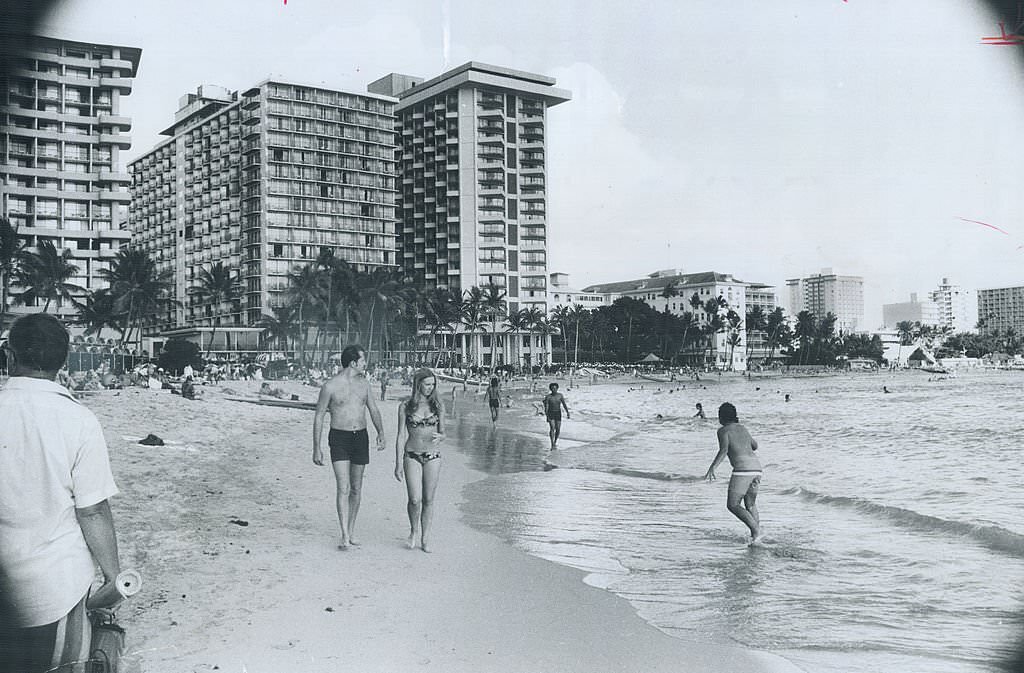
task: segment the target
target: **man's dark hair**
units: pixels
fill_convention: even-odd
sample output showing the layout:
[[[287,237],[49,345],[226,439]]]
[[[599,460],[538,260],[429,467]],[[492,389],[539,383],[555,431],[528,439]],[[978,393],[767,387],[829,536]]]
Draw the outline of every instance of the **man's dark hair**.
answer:
[[[9,345],[21,367],[49,372],[57,372],[65,365],[69,349],[69,335],[63,324],[55,316],[45,313],[37,313],[23,316],[12,325],[9,335]]]
[[[361,356],[365,351],[361,345],[349,345],[343,349],[340,358],[342,367],[347,368],[352,363],[358,361]]]
[[[550,384],[549,385],[549,389],[552,393],[553,392],[559,388],[557,387],[559,387],[557,383],[552,383]]]
[[[737,410],[733,404],[726,402],[719,407],[718,412],[719,421],[722,423],[738,422]]]

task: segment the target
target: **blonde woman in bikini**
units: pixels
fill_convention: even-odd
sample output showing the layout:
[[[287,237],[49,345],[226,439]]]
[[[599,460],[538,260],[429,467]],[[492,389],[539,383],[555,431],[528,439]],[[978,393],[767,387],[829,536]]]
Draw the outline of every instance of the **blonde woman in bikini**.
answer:
[[[755,452],[759,445],[743,425],[739,423],[736,409],[733,404],[726,402],[719,407],[718,415],[721,426],[717,432],[719,450],[705,475],[705,480],[712,481],[716,480],[715,469],[727,455],[733,469],[728,488],[727,509],[747,526],[751,533],[751,545],[761,544],[762,538],[756,501],[762,476],[762,466]]]
[[[444,408],[437,392],[437,381],[433,371],[423,368],[414,373],[411,396],[399,404],[396,449],[395,478],[401,482],[404,474],[408,494],[407,511],[410,523],[410,533],[407,544],[410,549],[415,549],[419,540],[419,548],[426,553],[431,551],[429,539],[434,507],[434,498],[441,466],[441,454],[437,446],[445,437],[443,429]],[[407,435],[403,446],[403,431]]]

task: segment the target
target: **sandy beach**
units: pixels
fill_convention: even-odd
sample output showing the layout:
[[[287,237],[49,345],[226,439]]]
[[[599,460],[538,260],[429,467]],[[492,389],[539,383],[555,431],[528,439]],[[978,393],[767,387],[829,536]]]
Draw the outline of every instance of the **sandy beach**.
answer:
[[[136,389],[96,392],[81,399],[102,421],[121,493],[112,501],[124,567],[138,569],[145,579],[142,593],[122,605],[119,615],[129,634],[128,670],[145,672],[208,671],[282,672],[287,671],[786,671],[798,669],[777,656],[736,648],[692,644],[665,634],[640,619],[626,601],[583,582],[582,572],[530,556],[464,523],[458,508],[464,486],[484,476],[467,467],[469,447],[446,441],[432,554],[404,548],[407,524],[404,487],[393,479],[395,409],[403,388],[392,389],[382,408],[387,434],[386,451],[371,455],[356,534],[362,546],[345,552],[337,550],[339,532],[334,507],[334,480],[330,469],[311,462],[311,412],[228,401],[226,395],[256,396],[256,382],[229,381],[204,388],[204,400],[192,402],[167,392]],[[317,389],[287,382],[279,385],[304,400],[314,401]],[[457,422],[472,422],[483,406],[465,403],[460,409]],[[163,447],[141,446],[136,441],[152,432],[168,442]]]

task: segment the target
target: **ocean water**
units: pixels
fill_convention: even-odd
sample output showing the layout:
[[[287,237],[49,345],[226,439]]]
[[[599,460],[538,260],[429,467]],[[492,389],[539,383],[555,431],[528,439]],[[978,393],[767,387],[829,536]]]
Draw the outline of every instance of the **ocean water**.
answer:
[[[1021,467],[1024,408],[1019,402],[1024,372],[969,371],[943,381],[915,372],[694,382],[662,384],[637,379],[564,391],[574,415],[564,423],[559,449],[548,454],[544,417],[534,415],[530,401],[541,396],[521,391],[493,429],[473,392],[456,402],[451,427],[471,457],[471,465],[490,476],[467,487],[464,513],[470,524],[495,534],[528,553],[587,571],[586,581],[626,598],[646,621],[689,642],[728,642],[779,654],[811,673],[912,672],[959,673],[999,671],[1024,636],[1024,484]],[[719,467],[717,483],[701,480],[717,449],[715,409],[730,400],[759,444],[765,470],[758,502],[768,547],[749,549],[747,529],[724,509],[729,464]],[[702,402],[710,419],[691,419],[697,401]]]

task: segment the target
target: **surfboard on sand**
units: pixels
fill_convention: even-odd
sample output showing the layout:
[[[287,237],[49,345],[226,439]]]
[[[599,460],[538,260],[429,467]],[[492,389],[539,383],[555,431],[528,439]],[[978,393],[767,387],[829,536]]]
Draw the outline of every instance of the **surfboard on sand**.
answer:
[[[226,400],[257,404],[265,406],[270,406],[311,410],[315,410],[316,406],[316,402],[310,402],[291,400],[275,399],[261,398],[261,399],[241,397],[225,397]]]

